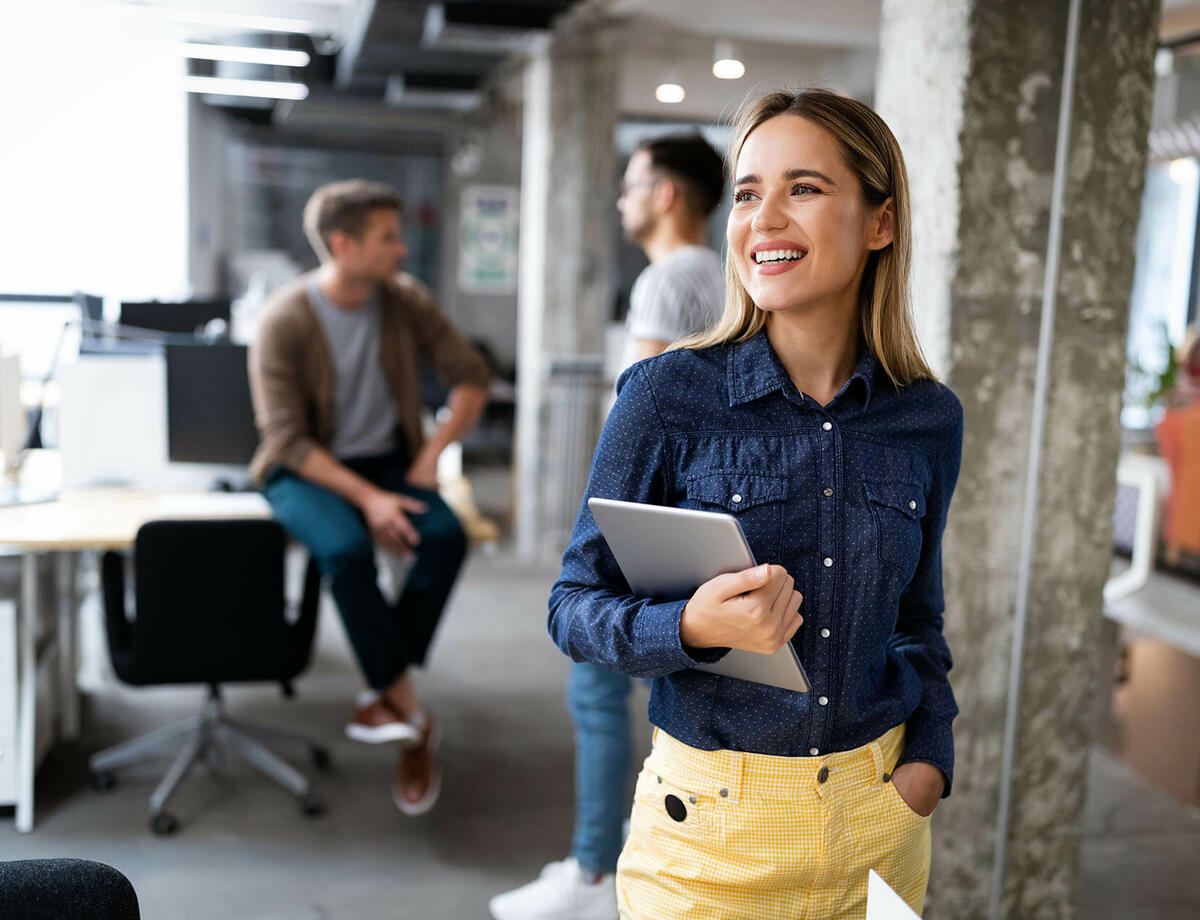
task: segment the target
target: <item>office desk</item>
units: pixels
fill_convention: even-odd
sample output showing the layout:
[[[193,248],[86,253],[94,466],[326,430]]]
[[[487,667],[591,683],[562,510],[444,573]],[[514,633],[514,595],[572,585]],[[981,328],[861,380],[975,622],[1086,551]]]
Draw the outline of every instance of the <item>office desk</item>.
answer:
[[[19,599],[15,616],[8,604],[8,617],[0,616],[0,678],[16,688],[12,719],[0,715],[0,746],[7,726],[11,727],[15,794],[0,803],[16,805],[16,830],[29,833],[34,827],[34,778],[38,764],[54,739],[53,713],[43,715],[40,733],[38,719],[39,681],[43,688],[43,697],[58,709],[58,733],[67,740],[78,736],[79,710],[76,686],[78,601],[76,581],[78,553],[89,550],[117,550],[130,548],[141,525],[154,519],[270,518],[270,508],[260,495],[249,493],[180,493],[121,488],[66,490],[53,502],[0,508],[0,551],[21,556]],[[58,599],[55,630],[38,641],[39,611],[38,559],[44,554],[54,554]],[[5,704],[6,686],[0,686],[0,706]],[[14,671],[15,681],[9,681],[5,671]]]

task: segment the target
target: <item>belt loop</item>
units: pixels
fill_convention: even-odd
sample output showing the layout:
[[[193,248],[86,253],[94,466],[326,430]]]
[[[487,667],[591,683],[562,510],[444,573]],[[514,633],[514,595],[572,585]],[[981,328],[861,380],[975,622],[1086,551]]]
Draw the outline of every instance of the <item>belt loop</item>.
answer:
[[[877,780],[881,779],[885,769],[885,759],[883,750],[879,739],[870,743],[870,751],[872,759],[874,776]]]
[[[722,798],[730,798],[736,802],[741,801],[745,782],[745,772],[746,756],[744,752],[728,751],[726,760],[727,766],[720,781],[721,785],[717,791],[720,796],[722,789],[727,793]]]

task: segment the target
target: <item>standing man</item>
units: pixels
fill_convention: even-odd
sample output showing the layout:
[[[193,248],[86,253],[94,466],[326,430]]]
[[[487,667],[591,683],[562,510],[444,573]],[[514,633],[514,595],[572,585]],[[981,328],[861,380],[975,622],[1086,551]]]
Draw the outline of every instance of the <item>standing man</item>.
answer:
[[[422,664],[467,549],[461,525],[435,491],[438,453],[473,427],[486,401],[488,373],[485,363],[433,304],[429,290],[415,278],[397,271],[406,252],[400,233],[401,200],[391,187],[353,179],[318,188],[304,208],[304,229],[322,264],[274,294],[264,308],[256,343],[249,352],[249,376],[260,442],[250,468],[283,528],[308,548],[327,577],[349,639],[370,690],[361,696],[345,731],[350,738],[368,743],[403,742],[391,793],[397,808],[409,815],[432,809],[441,787],[435,760],[436,724],[413,690],[409,667]],[[417,359],[428,359],[450,386],[449,415],[427,441],[422,437]],[[378,587],[375,545],[414,559],[404,589],[395,606],[389,605]]]
[[[721,257],[704,243],[707,220],[718,205],[725,184],[722,157],[698,134],[666,136],[641,143],[627,165],[617,205],[626,239],[642,248],[650,262],[634,283],[626,325],[625,366],[660,353],[676,340],[703,331],[719,319],[725,299]],[[634,774],[631,718],[628,707],[631,679],[587,662],[572,664],[568,682],[568,702],[575,729],[575,827],[570,858],[547,865],[537,880],[491,899],[490,908],[494,920],[617,920],[615,889],[615,868],[623,843],[623,826],[630,809],[629,783]]]

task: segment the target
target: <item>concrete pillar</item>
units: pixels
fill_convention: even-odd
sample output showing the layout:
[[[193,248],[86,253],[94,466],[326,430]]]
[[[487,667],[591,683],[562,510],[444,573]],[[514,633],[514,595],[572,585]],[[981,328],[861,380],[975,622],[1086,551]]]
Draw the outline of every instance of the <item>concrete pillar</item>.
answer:
[[[944,544],[947,637],[957,662],[951,677],[960,705],[954,794],[936,813],[929,918],[1073,917],[1078,867],[1078,835],[1093,711],[1097,649],[1101,640],[1102,586],[1108,574],[1126,332],[1136,225],[1144,173],[1159,6],[1157,0],[884,0],[876,104],[899,138],[910,171],[918,249],[914,282],[919,324],[936,366],[964,403],[966,429],[962,473]]]
[[[616,200],[614,134],[618,113],[617,53],[611,33],[602,25],[566,16],[547,45],[530,55],[525,74],[522,143],[522,192],[518,323],[518,387],[515,526],[518,550],[525,558],[561,553],[565,539],[560,528],[562,496],[571,494],[572,515],[587,480],[578,481],[581,453],[586,474],[600,412],[598,393],[592,404],[571,410],[589,416],[584,428],[593,435],[585,450],[574,449],[570,458],[555,455],[564,447],[547,436],[555,394],[550,375],[551,365],[602,354],[604,325],[612,310],[615,253],[611,244]]]

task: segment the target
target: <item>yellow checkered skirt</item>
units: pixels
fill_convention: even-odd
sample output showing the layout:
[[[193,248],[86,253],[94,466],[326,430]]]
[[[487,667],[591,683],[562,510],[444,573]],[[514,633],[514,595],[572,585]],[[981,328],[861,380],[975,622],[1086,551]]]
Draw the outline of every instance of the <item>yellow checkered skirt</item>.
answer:
[[[617,869],[617,892],[621,920],[823,920],[865,917],[868,870],[873,868],[919,914],[923,908],[930,860],[930,820],[912,811],[887,779],[904,749],[904,726],[900,724],[875,741],[854,750],[805,758],[695,749],[656,729],[653,748],[637,780],[630,832]]]

